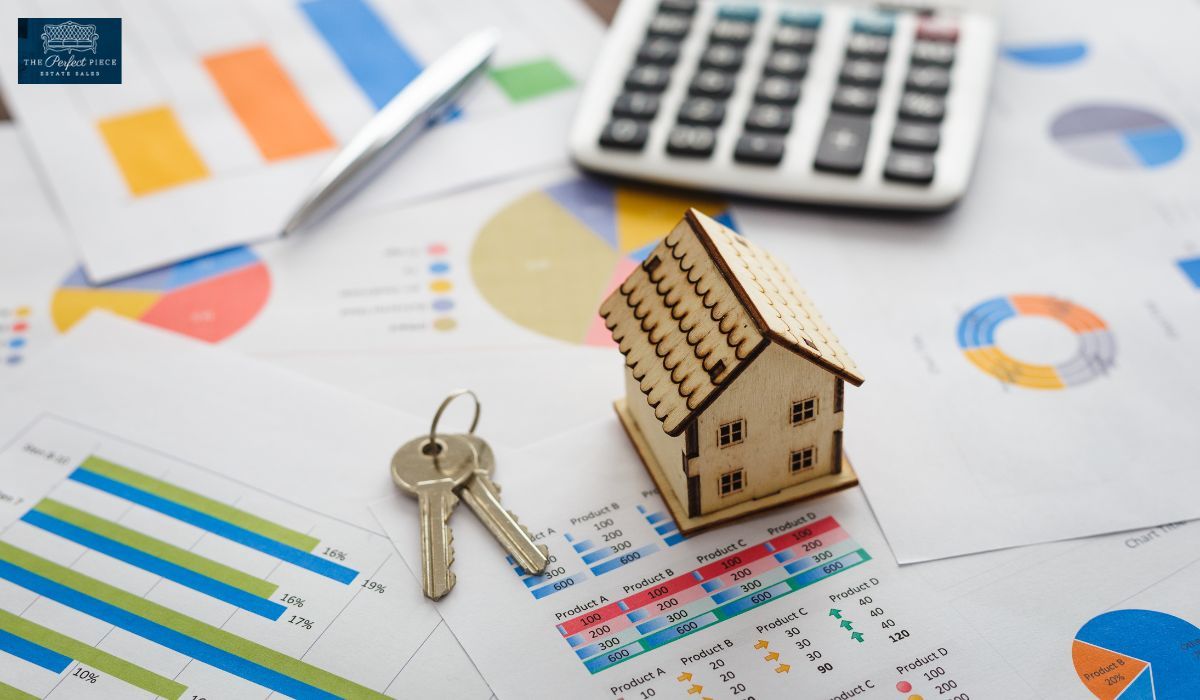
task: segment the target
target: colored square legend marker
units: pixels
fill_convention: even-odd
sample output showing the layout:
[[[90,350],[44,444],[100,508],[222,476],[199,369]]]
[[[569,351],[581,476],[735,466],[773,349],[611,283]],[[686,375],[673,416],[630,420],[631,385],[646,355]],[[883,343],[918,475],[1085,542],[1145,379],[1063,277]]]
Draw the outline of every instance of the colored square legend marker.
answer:
[[[575,80],[552,59],[540,59],[533,61],[488,71],[490,77],[512,102],[517,103],[536,98],[575,86]]]

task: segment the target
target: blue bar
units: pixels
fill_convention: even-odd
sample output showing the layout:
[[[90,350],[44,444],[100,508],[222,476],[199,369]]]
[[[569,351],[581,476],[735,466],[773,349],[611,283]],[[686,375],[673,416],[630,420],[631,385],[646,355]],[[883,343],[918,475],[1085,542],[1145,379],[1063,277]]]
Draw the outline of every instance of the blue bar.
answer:
[[[606,561],[591,568],[593,575],[600,575],[634,562],[639,560],[644,556],[657,551],[657,546],[652,544],[629,553],[614,557]]]
[[[672,532],[678,530],[673,522],[669,522],[662,524],[655,527],[656,532],[661,535],[665,535]]]
[[[685,540],[685,537],[681,534],[675,534],[668,537],[664,540],[668,546],[673,546]]]
[[[543,586],[529,590],[535,599],[540,599],[557,592],[561,590],[568,590],[573,586],[566,586],[562,588],[555,588],[555,585],[561,582],[570,581],[577,583],[588,578],[584,572],[581,572],[567,576],[558,578],[551,582]]]
[[[364,0],[302,0],[299,6],[336,55],[344,67],[377,109],[381,108],[422,72],[421,62],[400,42],[383,20]]]
[[[359,575],[357,571],[298,549],[179,504],[82,468],[77,468],[69,478],[154,510],[212,533],[348,585]]]
[[[617,602],[619,609],[623,612],[627,612],[628,610],[628,604],[624,601],[622,600]]]
[[[656,648],[686,635],[701,630],[720,621],[715,614],[710,611],[701,615],[645,637],[641,641],[644,648],[651,649]],[[687,627],[685,631],[679,632],[679,627]],[[694,622],[696,627],[691,627]]]
[[[792,590],[787,581],[783,581],[773,586],[746,596],[720,608],[726,616],[732,617],[769,602],[773,599],[790,593]],[[735,595],[741,591],[733,591]]]
[[[337,698],[333,694],[299,681],[149,620],[50,580],[6,561],[0,560],[0,577],[38,594],[106,622],[159,645],[279,693],[298,698]]]
[[[645,634],[659,629],[673,622],[668,620],[668,616],[664,615],[636,626],[636,628],[640,633]]]
[[[785,550],[778,552],[774,555],[777,561],[784,563],[795,557],[795,553],[790,550]]]
[[[573,547],[577,553],[580,553],[594,548],[594,544],[591,540],[586,540],[581,542],[573,543]]]
[[[711,597],[714,602],[719,604],[724,603],[743,594],[743,592],[740,585],[735,585],[722,591],[714,593]]]
[[[645,515],[646,511],[645,506],[641,505],[637,505],[636,507],[639,512]]]
[[[68,657],[0,629],[0,650],[55,673],[62,673],[73,660]]]
[[[647,515],[646,518],[651,524],[657,524],[668,516],[665,512],[659,512],[653,514]]]
[[[285,606],[252,594],[201,574],[71,524],[49,515],[36,511],[28,511],[21,519],[25,522],[64,538],[212,597],[271,620],[277,620],[286,610]]]
[[[635,623],[648,617],[651,614],[644,608],[643,608],[626,613],[629,620]]]

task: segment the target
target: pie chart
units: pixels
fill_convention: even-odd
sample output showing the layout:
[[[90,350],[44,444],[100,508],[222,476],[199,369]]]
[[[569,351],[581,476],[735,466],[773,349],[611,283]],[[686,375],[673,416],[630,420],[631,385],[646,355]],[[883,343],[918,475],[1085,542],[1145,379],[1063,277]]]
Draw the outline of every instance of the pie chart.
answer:
[[[1093,103],[1073,107],[1056,117],[1050,127],[1052,139],[1069,154],[1083,161],[1104,167],[1119,169],[1151,169],[1167,165],[1180,157],[1185,149],[1185,139],[1181,130],[1167,119],[1156,113],[1132,106],[1103,103]]]
[[[533,332],[573,344],[610,347],[613,343],[598,313],[599,304],[645,258],[662,237],[675,227],[690,206],[733,227],[727,207],[723,202],[656,190],[622,186],[577,177],[525,195],[502,208],[482,228],[469,255],[472,278],[481,295],[502,315]]]
[[[1098,698],[1105,700],[1181,700],[1200,698],[1200,657],[1195,653],[1200,644],[1200,628],[1178,617],[1157,611],[1138,609],[1123,609],[1105,613],[1091,619],[1077,632],[1072,647],[1072,659],[1081,681]]]
[[[208,342],[218,342],[234,334],[252,320],[264,306],[269,296],[271,283],[268,268],[248,247],[238,247],[207,255],[100,286],[90,284],[80,268],[72,272],[56,292],[51,303],[51,315],[57,328],[66,331],[93,309],[101,309]]]

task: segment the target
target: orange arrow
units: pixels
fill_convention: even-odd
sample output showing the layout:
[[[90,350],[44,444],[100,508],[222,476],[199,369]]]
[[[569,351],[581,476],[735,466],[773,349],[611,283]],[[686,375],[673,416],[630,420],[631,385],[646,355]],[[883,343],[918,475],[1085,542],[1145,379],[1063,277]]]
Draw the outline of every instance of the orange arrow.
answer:
[[[703,691],[703,686],[695,684],[688,689],[687,694],[698,694]]]
[[[769,647],[769,642],[765,640],[759,640],[754,647],[756,649],[764,649]]]
[[[693,676],[690,672],[682,672],[676,679],[681,682],[686,682],[691,680]]]
[[[790,665],[785,663],[779,665],[775,670],[776,673],[786,673],[790,672]]]
[[[766,655],[763,658],[768,661],[774,661],[778,660],[779,656],[778,652],[771,652]]]

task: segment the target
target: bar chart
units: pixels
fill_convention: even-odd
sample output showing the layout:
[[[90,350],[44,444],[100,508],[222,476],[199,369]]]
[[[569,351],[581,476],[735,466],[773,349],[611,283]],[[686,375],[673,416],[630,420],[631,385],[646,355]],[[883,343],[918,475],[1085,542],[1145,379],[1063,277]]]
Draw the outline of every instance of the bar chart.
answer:
[[[436,614],[413,608],[410,575],[386,539],[241,486],[224,477],[121,442],[104,434],[46,419],[0,455],[0,510],[7,524],[0,535],[0,697],[40,697],[66,683],[76,696],[251,697],[277,693],[291,697],[380,697],[436,623]],[[395,629],[401,619],[412,624],[412,635]],[[81,445],[89,446],[86,456],[74,456]]]

